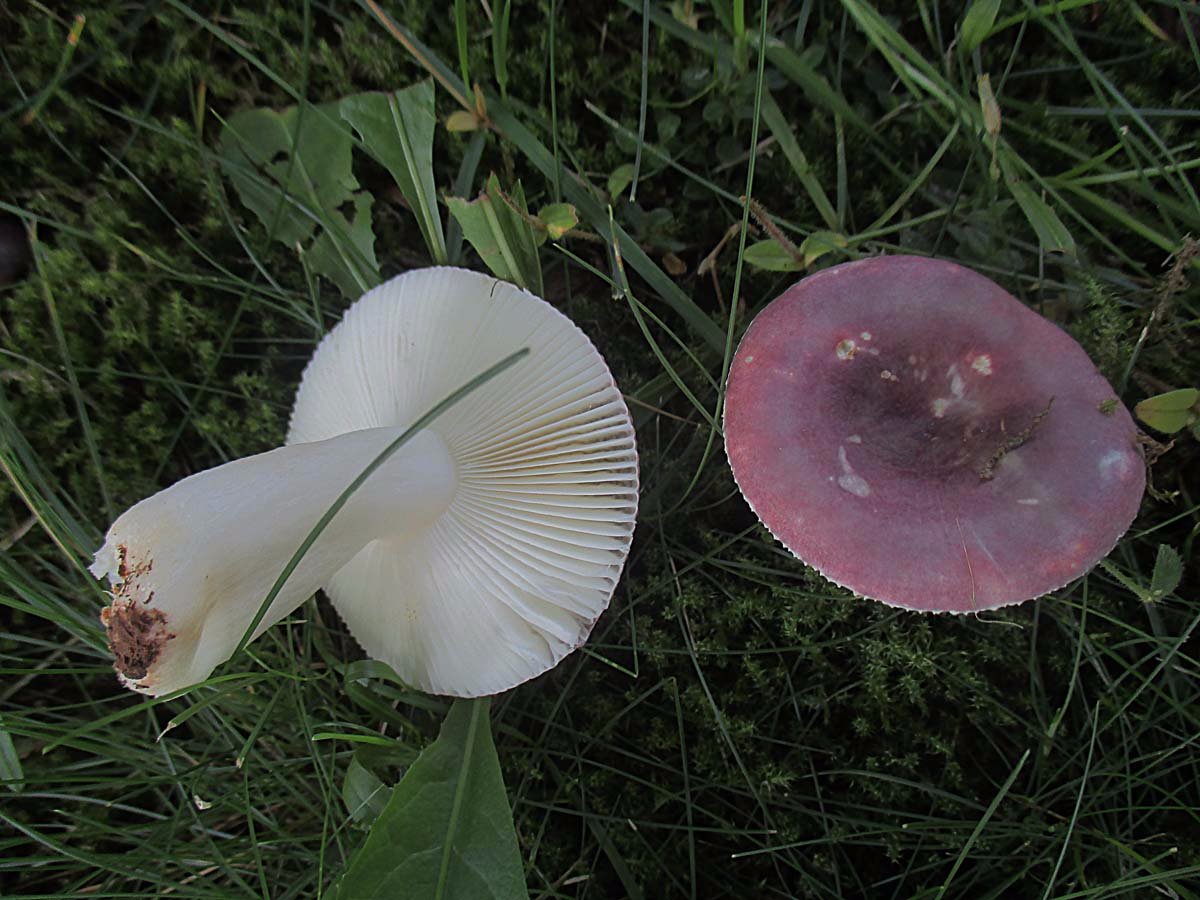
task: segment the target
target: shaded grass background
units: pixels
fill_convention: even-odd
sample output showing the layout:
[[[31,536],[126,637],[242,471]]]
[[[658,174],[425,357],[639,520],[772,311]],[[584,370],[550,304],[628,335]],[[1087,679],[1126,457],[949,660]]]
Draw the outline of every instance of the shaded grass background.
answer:
[[[696,271],[744,212],[736,198],[749,192],[795,241],[828,225],[807,186],[819,184],[854,255],[902,251],[949,257],[981,270],[1072,331],[1130,404],[1150,392],[1197,383],[1198,290],[1193,286],[1170,298],[1144,341],[1167,255],[1200,226],[1196,189],[1200,22],[1191,3],[1000,3],[995,30],[974,54],[957,47],[958,5],[794,1],[759,4],[513,4],[507,43],[495,41],[488,7],[466,2],[462,21],[423,2],[383,6],[456,76],[463,66],[485,88],[493,117],[528,129],[488,135],[474,173],[464,137],[439,131],[437,185],[476,191],[488,170],[523,182],[532,206],[559,200],[573,172],[602,190],[614,170],[637,161],[637,197],[603,198],[656,270],[628,267],[628,293],[606,245],[576,240],[542,250],[549,299],[571,313],[604,351],[638,415],[644,490],[641,524],[626,578],[584,652],[496,702],[494,722],[533,897],[1117,897],[1200,893],[1200,771],[1194,566],[1177,594],[1149,607],[1101,571],[1044,600],[978,618],[927,618],[852,599],[814,576],[771,541],[740,501],[706,419],[717,407],[723,348],[663,301],[669,278],[724,338],[793,279],[741,266],[736,238],[717,253],[712,273]],[[311,897],[327,886],[364,833],[342,797],[351,760],[391,782],[436,731],[441,702],[406,693],[367,662],[325,603],[314,600],[221,671],[227,678],[173,702],[153,703],[117,689],[96,617],[105,597],[82,569],[114,512],[187,473],[280,443],[299,370],[346,303],[257,227],[218,176],[210,151],[222,117],[238,109],[407,85],[425,74],[366,7],[351,3],[185,4],[179,0],[76,8],[0,2],[0,208],[36,226],[35,262],[27,276],[0,289],[1,498],[0,893],[19,896]],[[1160,542],[1190,556],[1198,530],[1196,442],[1183,440],[1153,467],[1156,491],[1112,560],[1143,583]],[[1002,181],[994,181],[974,83],[988,72],[1004,115],[1001,136],[1027,166],[1021,176],[1057,213],[1076,244],[1075,256],[1048,253]],[[386,275],[423,262],[419,232],[381,171],[357,158],[358,177],[376,196],[377,251]],[[776,134],[760,125],[750,191],[747,180],[755,109],[770,91],[811,168],[797,173]],[[79,45],[62,65],[75,12],[88,16]],[[660,318],[647,324],[665,368],[634,319],[641,303]],[[536,166],[534,138],[564,167],[548,175]],[[759,28],[771,38],[759,83]],[[388,737],[389,747],[352,741],[346,735]],[[456,108],[439,88],[439,113]]]

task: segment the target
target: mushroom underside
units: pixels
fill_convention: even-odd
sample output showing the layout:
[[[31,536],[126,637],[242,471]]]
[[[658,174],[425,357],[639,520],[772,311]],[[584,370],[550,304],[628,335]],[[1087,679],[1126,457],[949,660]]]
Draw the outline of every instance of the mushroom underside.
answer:
[[[444,268],[409,272],[365,294],[321,343],[301,382],[286,446],[195,474],[131,507],[113,523],[91,569],[111,584],[113,600],[102,616],[121,681],[155,697],[204,680],[249,636],[252,640],[323,587],[364,648],[418,689],[460,697],[495,694],[546,671],[583,642],[610,600],[632,540],[638,494],[637,453],[630,415],[603,360],[584,334],[553,307],[523,290],[478,273]],[[446,409],[430,426],[408,435],[411,426],[482,370],[526,347],[527,357]],[[346,499],[342,493],[370,468],[369,477]]]

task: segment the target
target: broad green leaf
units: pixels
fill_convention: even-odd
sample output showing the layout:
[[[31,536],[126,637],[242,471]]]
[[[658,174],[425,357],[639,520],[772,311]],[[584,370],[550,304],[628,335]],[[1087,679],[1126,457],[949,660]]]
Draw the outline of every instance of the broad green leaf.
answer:
[[[1190,423],[1190,417],[1198,412],[1195,408],[1200,400],[1200,391],[1191,387],[1168,392],[1145,399],[1136,405],[1134,411],[1137,418],[1158,431],[1170,434],[1180,431]]]
[[[801,149],[793,131],[770,92],[764,92],[761,99],[761,111],[764,123],[768,126],[800,182],[827,226],[831,228],[838,228],[837,216],[832,204]]]
[[[776,240],[770,239],[758,242],[746,248],[744,259],[747,263],[760,269],[771,271],[799,271],[809,266],[819,258],[833,251],[845,249],[848,245],[848,240],[844,235],[829,231],[816,231],[807,237],[797,249],[785,247]]]
[[[0,780],[3,780],[10,791],[19,792],[23,785],[23,771],[20,759],[17,753],[10,734],[4,727],[0,725]]]
[[[432,258],[438,265],[446,262],[446,248],[433,173],[433,142],[437,124],[433,82],[428,79],[393,93],[371,92],[344,97],[339,103],[340,114],[360,136],[367,152],[389,171],[415,216]]]
[[[977,80],[977,87],[980,99],[981,111],[986,132],[994,139],[999,135],[1002,125],[1002,117],[998,102],[991,86],[990,75],[985,73],[979,76]]]
[[[1030,186],[1015,175],[1012,166],[1002,153],[999,162],[1007,187],[1038,236],[1039,242],[1045,251],[1060,252],[1073,257],[1076,252],[1076,245],[1070,233],[1054,211]]]
[[[370,196],[356,192],[359,186],[352,172],[352,138],[338,120],[336,103],[306,108],[290,107],[279,112],[268,109],[253,109],[237,113],[227,120],[218,143],[223,167],[243,204],[255,214],[273,238],[304,254],[313,254],[313,268],[332,278],[348,297],[356,297],[379,280],[370,215]],[[355,210],[354,224],[348,223],[338,209],[349,202]],[[338,266],[319,264],[331,259],[343,260]]]
[[[340,211],[330,213],[330,224],[316,239],[306,254],[308,264],[313,270],[330,278],[347,297],[357,297],[379,282],[379,268],[374,249],[374,236],[371,226],[372,196],[365,191],[353,196],[354,219],[348,223]]]
[[[1002,117],[999,105],[992,88],[989,75],[985,73],[979,76],[977,80],[977,86],[980,99],[981,112],[985,129],[990,139],[991,151],[991,160],[989,168],[989,175],[993,181],[998,181],[1000,176],[1000,170],[997,162],[998,140],[1002,125]]]
[[[607,180],[606,186],[609,196],[615,200],[631,183],[634,176],[635,170],[633,164],[622,164],[612,172]]]
[[[847,248],[848,242],[844,235],[835,232],[825,231],[816,231],[807,237],[800,246],[800,250],[803,255],[805,266],[809,266],[820,257],[830,252]]]
[[[306,109],[303,114],[294,106],[279,112],[269,109],[250,109],[235,114],[226,121],[218,144],[225,170],[243,203],[251,209],[277,240],[290,246],[311,237],[322,215],[347,201],[359,186],[353,174],[350,136],[336,124],[336,105],[328,104]]]
[[[543,293],[542,274],[536,248],[540,238],[544,239],[544,232],[534,233],[520,182],[508,196],[502,192],[497,177],[492,173],[484,191],[473,201],[451,197],[447,201],[451,213],[459,223],[465,236],[491,271],[498,277],[510,281],[539,295]]]
[[[449,900],[527,900],[528,896],[510,808],[491,735],[488,713],[489,700],[457,701],[447,715],[437,740],[425,749],[392,792],[391,797],[336,889],[336,900],[380,900],[404,897]]]
[[[772,271],[793,272],[802,270],[804,266],[803,261],[790,251],[773,239],[766,239],[746,247],[744,254],[744,262],[761,270]]]
[[[1000,0],[974,0],[963,17],[960,32],[960,46],[966,53],[970,53],[983,42],[993,28],[1001,4]]]
[[[539,210],[537,217],[545,227],[547,235],[551,240],[558,240],[578,225],[579,221],[577,210],[571,203],[555,203],[546,206]]]
[[[1178,553],[1171,547],[1167,545],[1159,545],[1151,581],[1151,594],[1156,599],[1161,599],[1174,591],[1178,586],[1182,578],[1183,570],[1183,563]]]
[[[351,759],[343,784],[342,796],[352,818],[359,823],[368,824],[376,820],[386,806],[391,791],[378,777],[361,763],[356,753]]]

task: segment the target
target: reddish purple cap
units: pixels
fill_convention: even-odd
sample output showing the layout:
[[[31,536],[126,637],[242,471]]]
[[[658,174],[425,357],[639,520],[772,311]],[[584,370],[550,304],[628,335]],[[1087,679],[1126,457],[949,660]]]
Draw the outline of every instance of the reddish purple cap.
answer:
[[[1145,483],[1143,457],[1131,416],[1075,340],[983,276],[958,265],[934,259],[898,256],[868,259],[827,269],[794,285],[759,314],[744,336],[731,367],[725,404],[726,453],[743,496],[776,539],[828,579],[868,598],[923,611],[973,612],[1020,602],[1065,586],[1108,554],[1137,514]]]

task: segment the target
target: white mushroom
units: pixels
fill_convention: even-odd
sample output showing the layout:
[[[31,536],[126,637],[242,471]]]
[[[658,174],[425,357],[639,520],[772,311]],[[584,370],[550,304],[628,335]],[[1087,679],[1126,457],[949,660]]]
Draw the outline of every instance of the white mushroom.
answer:
[[[611,596],[630,546],[637,504],[637,462],[631,418],[603,360],[584,334],[549,304],[514,286],[474,272],[438,267],[409,272],[365,294],[321,343],[303,376],[293,413],[287,446],[198,473],[135,505],[114,522],[91,570],[112,583],[113,603],[102,613],[122,683],[155,697],[203,680],[233,652],[278,577],[312,529],[350,483],[415,420],[470,378],[525,346],[530,356],[471,393],[404,444],[361,485],[305,554],[254,631],[255,638],[323,586],[366,653],[389,664],[412,687],[449,696],[480,696],[504,691],[549,669],[584,642]]]

